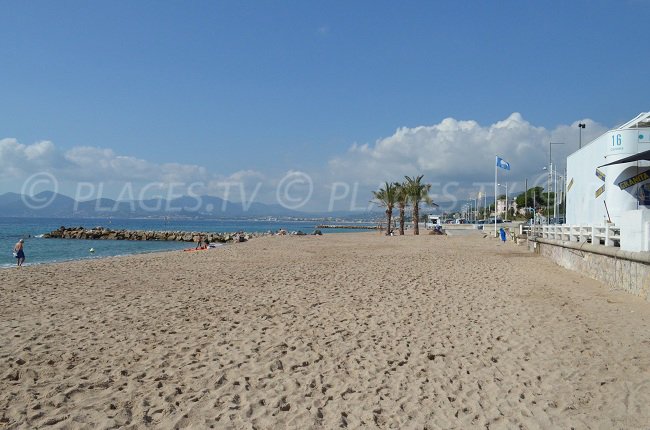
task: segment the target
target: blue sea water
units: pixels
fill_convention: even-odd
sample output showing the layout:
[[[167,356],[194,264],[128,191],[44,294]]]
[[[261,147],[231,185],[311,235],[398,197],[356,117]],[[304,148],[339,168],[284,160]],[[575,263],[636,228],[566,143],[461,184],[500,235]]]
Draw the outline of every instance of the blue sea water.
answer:
[[[15,266],[16,260],[12,254],[13,246],[22,237],[25,241],[26,265],[113,256],[172,250],[188,248],[192,245],[185,242],[159,241],[80,240],[74,239],[45,239],[38,236],[54,230],[61,226],[90,228],[100,226],[116,230],[122,229],[133,230],[162,231],[227,232],[243,231],[248,232],[257,232],[276,231],[281,228],[290,231],[302,231],[310,234],[318,223],[314,221],[264,221],[242,220],[175,220],[153,219],[107,219],[39,218],[0,218],[0,268]],[[324,229],[323,233],[335,233],[357,231],[351,230]],[[96,252],[90,253],[91,247]]]

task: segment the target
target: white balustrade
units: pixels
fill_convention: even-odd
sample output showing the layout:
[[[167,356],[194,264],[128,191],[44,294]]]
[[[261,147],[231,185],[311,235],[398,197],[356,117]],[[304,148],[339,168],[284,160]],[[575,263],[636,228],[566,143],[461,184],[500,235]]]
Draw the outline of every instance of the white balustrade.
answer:
[[[593,244],[603,244],[606,246],[620,246],[620,228],[610,224],[600,226],[578,225],[534,225],[527,229],[530,236],[563,241],[576,242],[590,242]]]

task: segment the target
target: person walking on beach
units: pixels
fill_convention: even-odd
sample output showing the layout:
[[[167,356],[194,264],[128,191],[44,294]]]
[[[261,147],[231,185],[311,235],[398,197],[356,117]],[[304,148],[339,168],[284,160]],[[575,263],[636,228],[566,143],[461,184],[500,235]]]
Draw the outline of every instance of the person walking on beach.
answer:
[[[15,244],[14,249],[15,258],[17,259],[17,266],[20,267],[22,266],[25,260],[24,247],[24,240],[20,239],[18,243]]]

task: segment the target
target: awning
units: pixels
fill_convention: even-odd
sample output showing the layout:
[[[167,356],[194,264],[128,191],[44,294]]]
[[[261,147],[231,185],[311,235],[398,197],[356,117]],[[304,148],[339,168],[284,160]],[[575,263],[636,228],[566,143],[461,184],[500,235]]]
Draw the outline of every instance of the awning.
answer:
[[[599,166],[597,167],[602,167],[612,165],[639,161],[643,160],[650,161],[650,150],[642,152],[641,152],[634,155],[609,163]]]

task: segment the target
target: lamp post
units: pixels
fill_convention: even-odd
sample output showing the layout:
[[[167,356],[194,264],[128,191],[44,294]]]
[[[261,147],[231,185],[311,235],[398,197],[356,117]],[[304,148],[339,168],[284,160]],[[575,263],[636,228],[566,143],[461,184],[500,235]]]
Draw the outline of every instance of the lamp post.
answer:
[[[533,223],[535,223],[535,222],[538,217],[537,218],[536,201],[536,187],[534,187],[533,190]]]
[[[558,198],[557,187],[557,167],[556,165],[554,170],[552,164],[551,167],[551,171],[554,176],[553,175],[554,193],[554,209],[553,213],[554,217],[554,223],[557,224],[557,210],[558,206],[557,202]]]
[[[486,221],[487,223],[488,215],[487,198],[487,193],[485,193],[484,196],[484,217],[483,217]]]
[[[563,175],[557,172],[557,166],[554,167],[552,163],[550,166],[549,176],[552,178],[554,190],[554,199],[553,212],[554,218],[557,218],[557,212],[559,211],[558,194],[558,188],[557,181],[559,177],[562,181],[561,190],[562,191],[561,195],[560,202],[563,200],[565,191],[566,183],[566,175]],[[547,191],[547,216],[551,215],[550,214],[549,204],[549,197]],[[547,170],[547,167],[543,167],[543,170]],[[557,223],[557,219],[555,219],[553,223]]]
[[[554,200],[554,217],[556,217],[555,212],[555,207],[557,207],[557,211],[558,215],[562,216],[563,215],[559,207],[565,199],[566,187],[566,173],[564,174],[558,173],[556,165],[554,173],[556,183],[555,188],[556,196]],[[564,219],[566,216],[566,204],[565,206],[565,213],[563,217]],[[557,185],[558,178],[560,181],[560,186]],[[558,195],[558,190],[560,195],[558,200],[557,193]],[[565,218],[563,221],[566,222]],[[557,217],[556,220],[557,223]]]
[[[528,204],[527,197],[527,193],[528,189],[527,182],[527,177],[525,180],[525,191],[524,204],[524,208],[526,219],[527,219],[528,212],[527,208],[528,208],[527,202]]]
[[[507,217],[508,213],[508,188],[507,183],[506,181],[505,185],[501,184],[497,184],[498,186],[505,187],[505,221],[509,220],[508,219]],[[495,211],[496,213],[496,209],[495,207]]]
[[[549,203],[550,197],[550,183],[553,178],[552,177],[552,173],[553,169],[552,164],[552,145],[560,145],[565,143],[563,142],[549,142],[549,175],[547,179],[547,217],[551,216],[550,215]],[[548,219],[547,222],[548,224]]]
[[[581,147],[581,135],[582,129],[583,129],[587,126],[585,125],[587,124],[581,123],[578,124],[579,130],[579,150]]]

